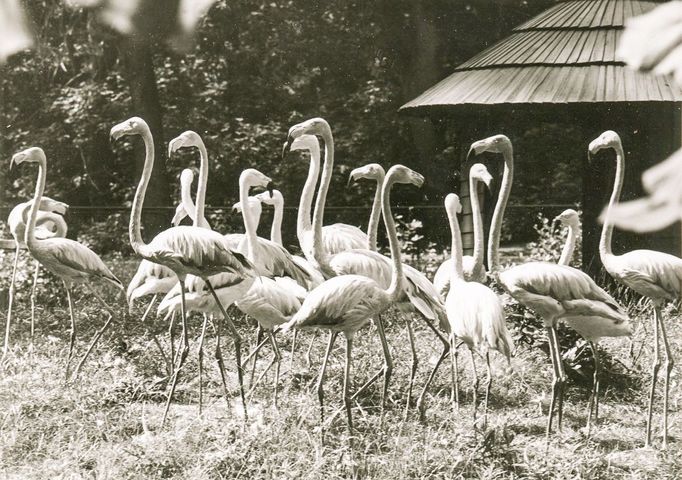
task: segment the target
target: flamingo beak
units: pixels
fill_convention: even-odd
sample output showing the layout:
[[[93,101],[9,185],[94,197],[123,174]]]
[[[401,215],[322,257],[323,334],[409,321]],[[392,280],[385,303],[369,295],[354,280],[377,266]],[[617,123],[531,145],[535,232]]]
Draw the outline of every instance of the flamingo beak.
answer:
[[[351,187],[351,186],[355,181],[355,173],[354,171],[349,175],[348,180],[346,186],[347,189]]]
[[[269,192],[270,198],[273,198],[274,183],[271,181],[269,181],[266,187],[266,190]]]
[[[293,141],[292,137],[288,136],[286,141],[283,145],[281,157],[282,160],[284,160],[289,152],[290,152]]]

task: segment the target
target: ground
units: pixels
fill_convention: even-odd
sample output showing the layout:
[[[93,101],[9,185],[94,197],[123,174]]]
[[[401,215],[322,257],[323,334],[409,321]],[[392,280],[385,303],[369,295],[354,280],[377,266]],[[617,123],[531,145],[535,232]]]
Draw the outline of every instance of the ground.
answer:
[[[64,369],[68,346],[68,313],[60,285],[46,274],[41,279],[34,346],[30,348],[27,274],[23,272],[10,349],[0,368],[0,478],[232,478],[349,478],[355,472],[368,478],[677,478],[682,470],[679,373],[675,369],[671,386],[670,445],[666,451],[660,450],[660,386],[655,411],[656,449],[643,450],[646,399],[649,383],[651,334],[648,319],[634,306],[636,330],[632,342],[620,338],[603,342],[611,361],[603,379],[600,420],[588,441],[584,431],[590,382],[572,381],[566,393],[564,428],[561,433],[553,433],[546,448],[544,433],[551,378],[549,359],[543,349],[519,344],[509,370],[504,359],[495,352],[488,428],[476,432],[472,426],[471,368],[468,354],[460,354],[461,408],[455,412],[450,402],[449,364],[443,366],[427,396],[427,420],[420,422],[414,408],[403,421],[410,360],[404,317],[386,314],[387,336],[396,363],[383,421],[378,410],[380,382],[353,406],[356,434],[351,452],[345,415],[340,415],[321,433],[318,402],[313,383],[327,342],[318,336],[313,348],[313,371],[306,366],[304,352],[312,335],[303,333],[290,370],[289,360],[290,336],[282,335],[283,362],[278,408],[272,406],[272,375],[255,391],[246,421],[238,401],[232,344],[226,335],[222,342],[228,370],[229,404],[223,398],[213,350],[214,336],[206,342],[203,413],[198,407],[197,342],[202,318],[191,318],[191,353],[165,428],[159,428],[165,400],[166,375],[163,360],[140,321],[141,303],[127,316],[120,297],[106,285],[101,287],[119,315],[111,332],[104,336],[76,382],[64,382]],[[355,389],[381,366],[381,347],[374,327],[358,332],[352,371]],[[89,295],[81,290],[75,297],[79,318],[77,354],[83,353],[94,331],[107,319]],[[326,378],[327,419],[341,405],[344,342],[338,341]],[[416,319],[419,363],[415,392],[419,391],[439,353],[439,343]],[[125,282],[131,277],[136,261],[114,256],[105,260]],[[667,320],[673,350],[679,355],[682,342],[676,316]],[[158,332],[167,351],[169,344],[162,319],[153,319],[147,328]],[[249,347],[255,339],[254,328],[243,319],[238,322]],[[4,278],[11,266],[12,254],[0,258]],[[266,366],[271,352],[266,350],[258,365],[259,370]],[[479,357],[478,370],[483,376],[485,369]]]

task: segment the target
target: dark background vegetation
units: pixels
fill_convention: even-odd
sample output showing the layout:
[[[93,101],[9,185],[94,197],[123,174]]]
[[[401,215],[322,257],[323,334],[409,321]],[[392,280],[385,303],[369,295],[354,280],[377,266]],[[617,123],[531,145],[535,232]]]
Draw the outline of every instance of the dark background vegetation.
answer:
[[[48,194],[75,206],[108,207],[130,205],[136,176],[141,171],[142,151],[135,155],[125,146],[110,147],[107,134],[112,125],[137,113],[151,124],[157,145],[157,163],[145,206],[170,206],[175,202],[178,172],[196,158],[195,152],[166,159],[166,142],[188,128],[201,134],[208,147],[211,165],[207,204],[230,205],[236,200],[238,172],[253,165],[277,180],[289,206],[296,205],[307,166],[305,161],[280,161],[279,152],[289,126],[312,116],[322,116],[332,124],[337,148],[335,177],[328,204],[334,206],[369,206],[369,186],[349,190],[344,187],[349,169],[374,161],[387,166],[400,162],[417,168],[428,178],[424,190],[399,196],[401,204],[440,205],[445,192],[459,188],[455,179],[456,155],[471,140],[456,137],[451,119],[438,122],[410,118],[396,113],[402,104],[448,74],[459,63],[506,35],[513,27],[551,5],[552,1],[412,1],[344,2],[236,0],[216,2],[198,28],[195,48],[188,54],[178,54],[154,38],[122,37],[99,22],[93,11],[67,9],[61,1],[45,0],[25,2],[38,39],[38,48],[12,57],[1,69],[0,153],[7,160],[14,151],[32,145],[42,146],[49,156]],[[582,142],[571,142],[580,134],[553,123],[535,124],[514,140],[520,156],[513,195],[516,203],[572,203],[579,200],[579,176],[570,174],[575,168],[563,158],[550,159],[535,140],[561,130],[559,149],[570,159],[584,156]],[[85,235],[104,249],[126,249],[127,210],[114,211],[96,207],[93,212],[75,209],[70,213],[71,236]],[[0,206],[11,206],[31,195],[35,177],[22,168],[16,173],[1,169]],[[447,243],[448,232],[441,209],[416,209],[404,216],[424,220],[425,237],[438,243]],[[363,209],[330,210],[326,220],[363,224],[369,211]],[[535,215],[522,212],[523,223],[509,222],[518,239],[527,241]],[[167,225],[172,210],[146,215],[147,229],[156,230]],[[237,225],[237,220],[220,211],[213,216],[214,223]],[[291,240],[294,214],[290,211],[285,226]]]

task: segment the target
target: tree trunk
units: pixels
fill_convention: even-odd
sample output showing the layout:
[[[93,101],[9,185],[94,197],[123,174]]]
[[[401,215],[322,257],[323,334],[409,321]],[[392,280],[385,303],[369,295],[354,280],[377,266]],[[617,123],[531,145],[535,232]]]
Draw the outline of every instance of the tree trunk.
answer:
[[[153,208],[143,210],[142,219],[143,225],[149,237],[170,226],[170,210],[157,209],[152,207],[165,207],[170,206],[170,193],[165,158],[165,147],[162,123],[162,109],[159,99],[152,59],[152,54],[149,42],[130,39],[124,42],[126,69],[133,107],[132,115],[140,116],[148,123],[154,139],[156,156],[153,169],[145,199],[145,207]],[[144,147],[141,141],[137,140],[135,146],[135,170],[136,180],[140,178],[144,164]]]

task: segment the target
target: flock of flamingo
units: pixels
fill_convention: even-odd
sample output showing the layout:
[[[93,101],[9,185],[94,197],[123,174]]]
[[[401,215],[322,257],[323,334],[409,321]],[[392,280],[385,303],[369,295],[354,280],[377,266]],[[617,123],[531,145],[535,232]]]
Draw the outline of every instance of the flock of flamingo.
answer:
[[[204,314],[199,343],[199,373],[202,377],[203,340],[209,326],[216,339],[215,353],[226,399],[229,395],[221,344],[221,325],[225,326],[233,342],[241,402],[246,416],[247,402],[259,381],[274,367],[274,402],[277,406],[281,354],[276,337],[293,329],[291,361],[294,357],[298,330],[328,331],[328,343],[317,382],[321,421],[324,426],[324,378],[331,351],[340,332],[346,340],[346,355],[342,394],[352,446],[353,430],[352,400],[381,378],[383,382],[381,402],[382,417],[393,369],[392,351],[385,335],[381,314],[396,306],[404,320],[412,355],[409,384],[404,414],[408,417],[418,363],[412,322],[416,317],[442,344],[442,351],[415,403],[421,419],[425,418],[425,396],[442,362],[450,355],[453,407],[459,404],[457,349],[463,342],[470,350],[474,393],[474,426],[486,423],[492,379],[489,351],[498,350],[509,362],[515,346],[506,325],[500,286],[514,299],[542,318],[548,335],[553,378],[551,400],[546,427],[547,440],[556,414],[557,428],[561,429],[565,376],[556,327],[562,321],[586,339],[595,355],[594,380],[587,418],[587,432],[598,415],[600,364],[597,344],[601,338],[631,335],[630,321],[623,307],[584,272],[570,266],[580,225],[577,212],[569,209],[557,217],[569,232],[559,263],[531,262],[507,268],[501,266],[498,253],[503,217],[513,182],[513,153],[511,140],[500,134],[472,143],[470,154],[501,153],[505,166],[488,240],[487,269],[483,261],[483,227],[477,190],[480,182],[489,187],[493,177],[482,163],[472,165],[469,176],[474,228],[474,256],[463,256],[458,216],[462,208],[459,197],[451,192],[444,201],[452,236],[452,258],[441,264],[432,283],[425,274],[402,262],[395,222],[391,210],[391,194],[396,183],[421,187],[425,178],[403,165],[393,165],[387,172],[377,163],[354,169],[349,180],[368,179],[377,185],[367,232],[343,223],[323,226],[325,202],[334,166],[334,141],[329,123],[317,117],[290,127],[282,153],[283,160],[293,150],[308,152],[310,165],[300,199],[297,220],[297,235],[303,256],[292,255],[282,244],[281,227],[284,200],[267,176],[255,169],[244,170],[239,179],[239,203],[234,206],[242,212],[245,234],[214,232],[203,215],[210,160],[200,136],[189,130],[169,142],[168,156],[182,148],[196,147],[201,155],[195,204],[192,197],[193,170],[187,169],[181,174],[181,197],[172,226],[145,243],[141,234],[141,214],[155,156],[153,139],[146,121],[135,116],[111,128],[112,142],[126,136],[141,135],[147,150],[144,167],[133,201],[129,227],[130,245],[142,260],[127,289],[92,249],[66,237],[65,204],[43,196],[47,171],[46,154],[36,146],[14,154],[10,164],[38,163],[38,173],[34,198],[13,208],[9,221],[17,252],[25,246],[36,261],[35,279],[41,266],[64,281],[71,322],[70,340],[65,377],[76,378],[86,358],[117,315],[93,286],[93,280],[104,280],[122,291],[129,306],[138,298],[152,296],[142,321],[162,295],[157,309],[172,325],[179,314],[182,326],[181,345],[165,356],[170,384],[162,422],[163,426],[190,349],[187,318],[190,311]],[[605,148],[615,150],[617,166],[614,187],[605,218],[599,250],[605,269],[619,282],[652,301],[655,338],[645,442],[652,445],[652,417],[657,378],[661,367],[660,338],[665,351],[663,409],[663,448],[668,444],[668,392],[673,361],[661,311],[663,304],[681,297],[682,259],[652,250],[637,250],[615,256],[611,250],[612,225],[608,211],[618,202],[624,177],[624,154],[619,135],[609,130],[589,144],[590,156]],[[75,284],[84,284],[109,315],[70,375],[77,328],[71,292]],[[355,333],[373,321],[381,342],[384,364],[351,396],[351,364]],[[233,306],[259,323],[256,347],[242,359],[242,337],[228,309]],[[249,393],[244,390],[244,370],[267,343],[273,351],[272,359],[254,383],[252,369]],[[487,367],[482,422],[477,417],[479,381],[474,356],[483,357]],[[275,207],[270,240],[256,235],[263,203]],[[377,230],[382,216],[390,246],[390,257],[377,252]],[[17,264],[15,259],[6,324],[5,353],[8,349]],[[33,336],[36,282],[31,294],[31,332]],[[187,215],[193,222],[191,226],[178,225]],[[266,190],[250,197],[252,187]],[[320,140],[325,150],[322,166]]]

